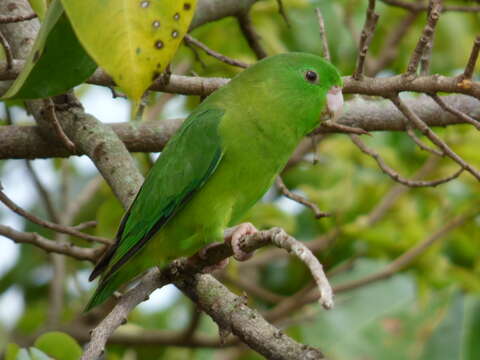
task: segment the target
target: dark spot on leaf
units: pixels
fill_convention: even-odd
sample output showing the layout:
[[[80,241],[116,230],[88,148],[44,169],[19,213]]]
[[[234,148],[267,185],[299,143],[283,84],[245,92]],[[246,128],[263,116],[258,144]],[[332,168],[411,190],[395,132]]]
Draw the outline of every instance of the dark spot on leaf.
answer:
[[[164,45],[163,41],[159,40],[158,39],[155,43],[155,47],[158,49],[162,49],[164,46]]]
[[[174,20],[177,21],[180,19],[180,14],[179,13],[175,13],[173,17]]]
[[[135,51],[138,56],[141,52],[141,48],[136,48],[136,51]]]
[[[177,30],[173,30],[171,34],[172,38],[177,38],[179,36],[179,32]]]
[[[189,3],[184,3],[183,7],[185,11],[186,10],[190,10],[191,6],[191,4]]]
[[[141,1],[140,3],[140,7],[142,8],[146,8],[150,5],[150,1],[144,0],[146,1]]]
[[[161,63],[157,63],[156,66],[157,69],[160,69],[161,67]]]
[[[160,21],[156,20],[154,22],[153,20],[152,27],[157,29],[158,28],[160,27]]]
[[[160,72],[155,71],[152,76],[152,81],[153,81],[160,76]]]
[[[35,51],[33,58],[33,62],[37,62],[40,56],[40,53],[38,49],[37,51]]]

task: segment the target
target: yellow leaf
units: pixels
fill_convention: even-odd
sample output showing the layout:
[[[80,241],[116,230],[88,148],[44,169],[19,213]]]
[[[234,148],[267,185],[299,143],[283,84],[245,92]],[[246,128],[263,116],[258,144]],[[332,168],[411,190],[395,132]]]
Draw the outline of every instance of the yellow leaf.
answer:
[[[115,81],[120,88],[137,104],[145,91],[151,84],[165,69],[174,55],[180,42],[187,31],[195,10],[197,0],[100,0],[62,0],[64,8],[81,43],[89,54]]]

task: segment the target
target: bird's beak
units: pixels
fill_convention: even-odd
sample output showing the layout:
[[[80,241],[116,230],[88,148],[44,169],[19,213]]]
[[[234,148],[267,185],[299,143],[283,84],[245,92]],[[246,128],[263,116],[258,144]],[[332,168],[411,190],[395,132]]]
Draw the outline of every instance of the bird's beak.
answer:
[[[343,99],[342,90],[340,86],[334,86],[328,91],[327,96],[327,110],[329,114],[332,121],[334,121],[340,116],[342,108],[343,108],[344,101]]]

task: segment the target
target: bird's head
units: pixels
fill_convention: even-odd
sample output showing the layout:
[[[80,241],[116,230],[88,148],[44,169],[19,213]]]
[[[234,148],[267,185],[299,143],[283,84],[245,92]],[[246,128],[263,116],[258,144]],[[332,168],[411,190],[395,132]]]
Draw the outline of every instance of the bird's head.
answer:
[[[255,89],[249,95],[251,102],[268,109],[273,116],[277,114],[278,121],[286,121],[296,126],[303,136],[318,126],[326,117],[337,118],[343,106],[342,85],[342,79],[337,69],[330,63],[319,56],[303,53],[286,53],[267,58],[259,62],[245,71],[242,76],[245,80],[249,79],[251,84],[256,83]]]

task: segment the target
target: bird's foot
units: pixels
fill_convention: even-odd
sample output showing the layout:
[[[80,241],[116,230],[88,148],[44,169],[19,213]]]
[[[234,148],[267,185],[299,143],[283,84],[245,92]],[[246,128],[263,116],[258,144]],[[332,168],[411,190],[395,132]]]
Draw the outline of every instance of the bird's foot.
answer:
[[[216,264],[204,267],[202,271],[204,273],[212,273],[212,272],[225,269],[229,262],[229,258],[226,258]],[[198,254],[200,258],[204,260],[208,258],[207,254],[210,249],[223,245],[222,243],[216,242],[217,243],[212,243],[207,245],[203,248],[200,250]]]
[[[243,251],[240,247],[240,241],[243,236],[255,234],[258,230],[252,224],[247,222],[236,226],[225,231],[224,236],[225,241],[230,243],[233,251],[233,257],[238,261],[245,261],[249,259],[253,256],[253,252],[247,252]]]

